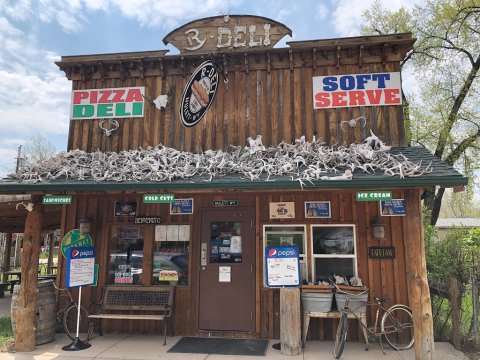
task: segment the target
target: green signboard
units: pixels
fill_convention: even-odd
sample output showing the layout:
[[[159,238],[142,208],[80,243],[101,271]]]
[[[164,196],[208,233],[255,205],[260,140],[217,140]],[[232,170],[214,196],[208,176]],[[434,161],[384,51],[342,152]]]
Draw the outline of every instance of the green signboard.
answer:
[[[93,246],[92,240],[89,234],[81,234],[79,229],[75,229],[68,232],[64,237],[61,244],[61,251],[64,257],[66,258],[67,249],[73,247],[80,247]]]
[[[390,191],[379,190],[373,191],[365,191],[357,192],[356,195],[356,200],[359,201],[374,201],[387,200],[391,200],[392,198],[392,192]]]
[[[146,203],[173,203],[175,199],[173,194],[144,194],[143,197],[143,202]]]
[[[56,205],[71,204],[72,198],[72,196],[66,195],[46,195],[48,196],[43,196],[42,200],[42,204],[49,205]]]

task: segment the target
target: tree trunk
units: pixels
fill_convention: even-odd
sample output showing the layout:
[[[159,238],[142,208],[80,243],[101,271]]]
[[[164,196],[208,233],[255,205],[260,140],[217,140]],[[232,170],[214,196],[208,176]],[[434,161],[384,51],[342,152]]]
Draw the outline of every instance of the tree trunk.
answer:
[[[281,353],[284,355],[296,356],[302,353],[301,319],[300,308],[300,290],[297,288],[280,288],[280,329]]]
[[[453,274],[450,279],[450,294],[452,314],[452,338],[453,344],[456,349],[460,349],[461,341],[461,337],[460,314],[460,301],[459,303],[460,296],[458,286],[458,282],[455,276]]]
[[[35,346],[35,322],[38,290],[37,289],[38,270],[43,214],[43,209],[40,196],[36,196],[31,199],[34,205],[33,210],[28,213],[26,221],[23,242],[23,249],[21,269],[21,281],[16,318],[16,328],[14,336],[16,351],[21,351],[26,352],[34,350]]]
[[[433,320],[430,295],[427,276],[425,252],[422,221],[422,216],[419,190],[410,190],[406,192],[407,213],[411,214],[412,221],[405,222],[406,227],[404,244],[407,252],[405,255],[409,302],[413,313],[415,345],[415,360],[431,360],[435,359],[433,328]]]

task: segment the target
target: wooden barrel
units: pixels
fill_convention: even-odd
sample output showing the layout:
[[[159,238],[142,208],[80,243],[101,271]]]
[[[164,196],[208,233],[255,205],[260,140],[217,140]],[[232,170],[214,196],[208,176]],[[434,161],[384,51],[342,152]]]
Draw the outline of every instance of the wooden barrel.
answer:
[[[35,324],[36,329],[35,334],[35,341],[36,345],[47,343],[53,341],[55,337],[56,323],[56,304],[55,291],[53,286],[53,282],[49,280],[50,281],[39,281],[37,284],[38,291]],[[15,333],[16,325],[16,319],[17,309],[19,305],[19,299],[20,285],[15,285],[11,300],[11,320],[13,332]]]

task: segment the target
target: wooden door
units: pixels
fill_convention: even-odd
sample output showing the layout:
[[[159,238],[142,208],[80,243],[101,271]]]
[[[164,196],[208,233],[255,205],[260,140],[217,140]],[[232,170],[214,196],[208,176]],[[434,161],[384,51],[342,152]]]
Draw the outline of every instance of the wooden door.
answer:
[[[201,213],[201,233],[199,287],[199,309],[198,326],[199,330],[218,331],[236,331],[255,332],[255,238],[254,209],[238,209],[225,209],[212,211],[206,210]]]

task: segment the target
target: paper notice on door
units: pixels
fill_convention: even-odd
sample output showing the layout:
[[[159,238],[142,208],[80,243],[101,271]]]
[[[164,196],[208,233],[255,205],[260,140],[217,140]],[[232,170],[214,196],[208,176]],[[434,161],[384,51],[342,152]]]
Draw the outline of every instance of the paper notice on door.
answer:
[[[242,253],[242,245],[241,236],[232,236],[230,240],[231,240],[230,247],[230,252],[233,253]]]
[[[219,269],[219,282],[231,282],[231,267],[229,266],[220,266]]]

